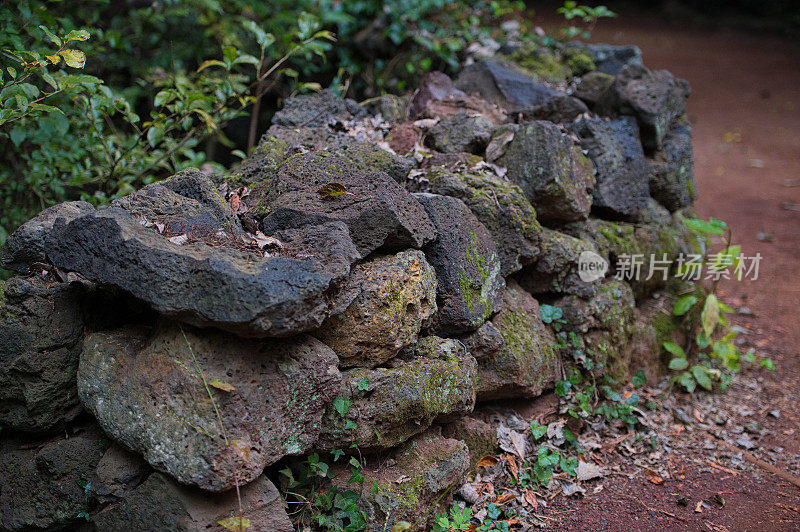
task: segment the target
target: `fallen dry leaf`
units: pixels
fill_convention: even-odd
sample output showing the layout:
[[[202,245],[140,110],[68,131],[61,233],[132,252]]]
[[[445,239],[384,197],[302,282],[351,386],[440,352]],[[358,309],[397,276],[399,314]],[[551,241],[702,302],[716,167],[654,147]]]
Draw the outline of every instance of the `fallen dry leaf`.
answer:
[[[179,246],[182,245],[188,241],[188,235],[184,234],[180,235],[178,235],[173,237],[167,238],[170,242]]]
[[[660,476],[657,474],[652,472],[648,472],[647,475],[647,480],[652,483],[657,485],[661,485],[664,483],[664,479]]]
[[[580,461],[575,471],[576,472],[576,476],[579,481],[589,480],[595,478],[603,476],[604,474],[602,470],[598,465],[591,463]]]
[[[489,467],[494,465],[499,462],[499,459],[493,456],[488,455],[481,458],[477,463],[477,467]]]
[[[529,490],[525,490],[523,498],[524,502],[531,506],[534,511],[538,508],[538,498],[533,490],[527,489]]]
[[[235,387],[228,383],[223,381],[218,378],[214,378],[213,380],[209,381],[208,385],[226,392],[230,392],[235,390]]]

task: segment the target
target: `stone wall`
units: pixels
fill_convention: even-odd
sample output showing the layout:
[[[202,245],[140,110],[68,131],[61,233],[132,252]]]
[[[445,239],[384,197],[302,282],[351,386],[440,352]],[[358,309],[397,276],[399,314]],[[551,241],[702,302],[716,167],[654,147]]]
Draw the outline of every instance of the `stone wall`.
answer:
[[[234,486],[239,485],[251,530],[291,530],[271,473],[288,457],[341,449],[367,457],[367,486],[360,503],[372,523],[407,521],[424,530],[430,508],[447,503],[447,490],[464,474],[492,428],[468,416],[480,402],[537,397],[562,377],[555,333],[540,319],[540,302],[562,307],[569,329],[617,378],[643,366],[658,372],[658,330],[652,322],[661,303],[650,295],[665,286],[660,280],[615,280],[615,267],[623,254],[674,256],[688,246],[681,220],[694,198],[690,128],[684,114],[689,85],[664,71],[648,71],[635,47],[577,46],[546,54],[517,45],[466,66],[455,81],[432,72],[411,96],[386,96],[361,105],[326,92],[289,99],[252,155],[223,177],[188,170],[98,208],[79,201],[54,206],[19,228],[0,252],[3,267],[20,272],[0,290],[0,472],[0,526],[10,530],[86,526],[98,529],[212,529],[235,508]],[[604,278],[586,281],[578,270],[579,256],[593,251],[611,264]]]

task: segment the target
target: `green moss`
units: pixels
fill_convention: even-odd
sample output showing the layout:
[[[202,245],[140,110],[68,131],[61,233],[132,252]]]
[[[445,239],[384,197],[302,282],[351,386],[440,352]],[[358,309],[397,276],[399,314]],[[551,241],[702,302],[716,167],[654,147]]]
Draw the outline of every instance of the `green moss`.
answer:
[[[533,77],[538,77],[548,81],[556,81],[565,79],[571,75],[571,69],[567,66],[558,62],[553,53],[544,48],[525,47],[507,56],[511,61],[527,73]]]
[[[591,56],[584,51],[576,48],[567,48],[562,51],[562,63],[567,66],[573,76],[579,76],[595,70],[596,66]]]
[[[6,294],[5,296],[6,288],[6,282],[1,280],[0,281],[0,307],[4,306],[6,302]]]

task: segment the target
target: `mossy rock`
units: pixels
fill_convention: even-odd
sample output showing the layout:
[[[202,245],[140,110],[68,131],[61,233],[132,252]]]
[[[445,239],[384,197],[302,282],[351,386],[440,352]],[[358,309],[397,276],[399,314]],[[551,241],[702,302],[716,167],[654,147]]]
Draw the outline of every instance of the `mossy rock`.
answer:
[[[517,71],[533,78],[548,82],[557,82],[562,81],[572,76],[578,76],[595,69],[595,65],[590,55],[582,50],[571,48],[560,50],[552,50],[548,48],[532,45],[527,45],[501,57],[512,67],[516,67]]]
[[[506,276],[535,261],[539,257],[543,230],[536,217],[536,212],[519,187],[491,174],[477,170],[450,171],[442,167],[434,167],[426,174],[431,192],[461,199],[492,235],[501,261],[501,275]]]
[[[364,453],[392,448],[430,427],[433,422],[452,420],[471,412],[474,407],[477,370],[475,359],[455,340],[427,337],[419,340],[410,358],[396,360],[391,368],[356,369],[345,372],[339,395],[342,399],[328,406],[323,422],[322,432],[315,446],[321,449],[344,449],[355,443]],[[343,400],[351,405],[343,414],[340,410]]]

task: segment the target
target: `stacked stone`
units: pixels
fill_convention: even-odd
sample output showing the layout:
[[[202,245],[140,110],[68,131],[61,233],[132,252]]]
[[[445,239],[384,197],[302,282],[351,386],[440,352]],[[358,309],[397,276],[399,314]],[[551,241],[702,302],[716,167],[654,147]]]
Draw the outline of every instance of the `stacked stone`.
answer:
[[[631,48],[583,48],[582,77],[564,66],[573,83],[564,92],[522,66],[524,53],[488,58],[466,67],[455,83],[441,73],[430,75],[410,98],[385,97],[369,110],[327,92],[290,99],[250,158],[224,178],[188,170],[99,208],[76,201],[49,208],[17,230],[0,253],[1,266],[21,272],[0,291],[0,423],[3,427],[0,470],[14,477],[0,488],[0,526],[7,529],[74,527],[89,518],[97,529],[212,529],[234,509],[237,485],[252,530],[291,530],[279,493],[263,472],[287,457],[339,449],[381,456],[380,467],[364,470],[369,485],[360,502],[372,523],[407,521],[420,528],[479,450],[467,434],[488,428],[469,416],[477,402],[537,397],[560,377],[555,335],[540,319],[539,300],[562,306],[585,345],[603,355],[607,367],[624,374],[641,338],[653,336],[634,305],[663,284],[657,280],[626,282],[612,278],[616,259],[625,254],[676,254],[686,246],[680,218],[694,197],[690,132],[684,116],[688,85],[664,71],[649,72]],[[584,250],[599,254],[613,265],[606,278],[585,282],[578,273],[578,258]]]

